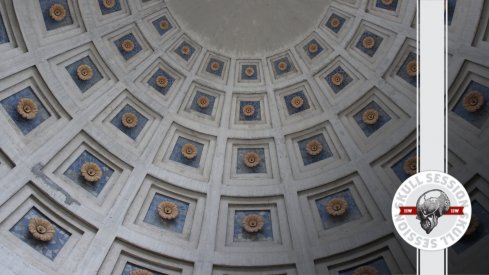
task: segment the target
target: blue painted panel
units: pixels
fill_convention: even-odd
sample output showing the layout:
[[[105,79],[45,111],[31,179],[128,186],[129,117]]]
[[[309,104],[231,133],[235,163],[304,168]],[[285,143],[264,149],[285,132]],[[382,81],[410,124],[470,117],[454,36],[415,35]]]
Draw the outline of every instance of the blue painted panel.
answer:
[[[160,68],[151,76],[147,83],[157,91],[162,94],[165,95],[168,93],[175,81],[175,78],[173,77],[168,73]],[[167,78],[168,82],[167,86],[165,87],[160,87],[156,84],[156,80],[158,76],[163,76]]]
[[[388,10],[392,11],[396,11],[398,4],[398,0],[393,0],[391,4],[387,5],[382,2],[382,0],[377,0],[376,3],[376,7],[379,8]]]
[[[2,100],[1,103],[4,108],[14,122],[24,135],[26,135],[36,128],[51,116],[51,115],[38,98],[34,93],[31,87],[28,87]],[[37,106],[38,110],[36,117],[30,120],[22,117],[17,111],[17,105],[21,98],[28,98],[32,100]]]
[[[310,106],[308,100],[303,91],[298,91],[291,94],[284,96],[284,100],[287,108],[288,114],[291,115],[301,112],[310,108]],[[294,108],[291,103],[291,100],[297,96],[301,97],[303,101],[303,105],[299,108]]]
[[[114,41],[114,43],[116,46],[118,50],[125,60],[128,60],[138,54],[142,49],[141,45],[139,43],[136,38],[132,33],[129,33]],[[126,52],[123,49],[121,43],[126,40],[130,40],[134,43],[134,47],[132,51]]]
[[[367,55],[371,57],[375,54],[378,49],[383,41],[383,38],[369,31],[365,31],[360,37],[356,45],[356,49],[357,48]],[[373,47],[369,49],[364,47],[363,44],[363,39],[366,37],[373,37],[375,42],[374,46]]]
[[[448,19],[447,17],[448,25],[451,25],[453,18],[457,2],[457,0],[447,0],[447,4],[446,2],[447,8],[447,13]]]
[[[239,114],[239,120],[242,121],[261,121],[261,116],[260,101],[240,101],[239,104],[240,111]],[[243,112],[243,107],[247,105],[252,105],[255,109],[255,111],[253,115],[251,116],[245,116]]]
[[[187,139],[183,137],[179,137],[171,154],[170,159],[171,160],[178,162],[182,164],[197,168],[199,167],[203,149],[204,145],[200,143]],[[197,155],[192,159],[188,159],[183,156],[181,152],[183,146],[188,143],[193,144],[197,149]]]
[[[408,178],[411,177],[403,170],[404,163],[406,160],[414,156],[416,156],[416,149],[413,149],[404,157],[394,164],[391,168],[400,180],[402,182]]]
[[[148,119],[130,105],[126,105],[126,106],[122,108],[120,112],[111,120],[111,123],[125,134],[131,138],[131,139],[135,140],[144,128],[146,124],[148,121]],[[136,115],[138,122],[136,126],[132,128],[125,127],[122,122],[122,118],[125,112],[130,112]]]
[[[299,147],[303,161],[304,165],[308,165],[325,159],[329,158],[333,156],[333,154],[330,149],[323,134],[319,134],[308,138],[307,138],[298,142]],[[307,143],[315,139],[318,140],[322,145],[322,150],[318,155],[312,156],[307,153],[306,147]]]
[[[324,79],[328,84],[335,94],[339,93],[342,90],[350,83],[353,81],[353,78],[349,76],[349,75],[341,66],[337,66],[332,72],[327,75]],[[337,74],[337,73],[341,74],[343,77],[343,82],[339,85],[334,85],[331,79],[333,75]]]
[[[206,72],[210,73],[211,74],[215,75],[219,77],[221,77],[223,72],[224,66],[224,62],[213,58],[210,58],[210,59],[206,67]],[[219,65],[219,69],[218,69],[215,71],[214,72],[211,68],[211,64],[214,62],[217,62]]]
[[[122,6],[121,5],[120,0],[115,0],[115,5],[111,8],[106,8],[103,4],[104,0],[98,0],[99,6],[102,13],[102,15],[104,15],[116,12],[122,10]]]
[[[257,80],[258,78],[258,73],[257,66],[253,64],[244,64],[242,65],[241,66],[241,79],[244,80]],[[245,72],[247,67],[251,67],[254,69],[254,73],[250,76],[248,76]]]
[[[322,223],[324,229],[330,229],[335,227],[358,219],[362,217],[362,215],[349,189],[342,191],[326,196],[315,201]],[[343,215],[339,216],[332,216],[327,212],[326,207],[329,201],[335,198],[340,198],[340,197],[346,200],[348,204],[347,211]]]
[[[173,28],[173,26],[170,21],[166,16],[161,16],[161,17],[153,21],[152,23],[155,28],[160,35],[162,36]],[[168,23],[168,28],[166,29],[162,29],[160,26],[160,22],[164,20],[166,20]]]
[[[475,244],[480,240],[485,237],[489,234],[489,212],[477,201],[472,201],[472,212],[479,220],[479,225],[476,231],[470,235],[463,236],[460,240],[451,247],[457,254],[463,253],[463,252],[471,247]]]
[[[43,16],[46,28],[48,31],[52,30],[69,25],[73,24],[73,19],[72,19],[67,0],[39,0],[42,14]],[[65,10],[66,14],[65,18],[61,21],[56,21],[52,19],[49,13],[50,8],[54,4],[59,4],[63,6]]]
[[[346,19],[342,17],[335,13],[332,13],[330,17],[324,25],[335,33],[337,33],[340,31],[344,24],[346,20]],[[334,27],[331,23],[333,19],[337,19],[340,22],[338,26]]]
[[[151,224],[163,229],[179,233],[182,233],[185,223],[187,212],[188,212],[189,204],[185,202],[157,193],[156,193],[152,200],[149,208],[143,221],[147,223]],[[161,218],[158,213],[158,206],[162,201],[167,201],[175,203],[177,205],[179,212],[178,216],[172,220],[166,220]]]
[[[89,152],[85,151],[68,167],[68,168],[64,173],[64,175],[71,179],[74,183],[80,186],[86,190],[93,195],[96,196],[100,193],[107,183],[112,175],[114,170],[101,161]],[[87,182],[83,177],[80,172],[81,168],[85,162],[94,162],[100,167],[102,171],[102,175],[101,179],[96,182]]]
[[[148,269],[132,263],[128,262],[125,265],[121,275],[131,275],[132,270],[133,271],[140,270],[144,270],[152,272],[152,274],[157,275],[163,275],[165,274],[161,273]]]
[[[216,99],[216,97],[200,91],[197,91],[195,95],[190,108],[193,110],[198,112],[204,114],[211,116]],[[208,99],[209,100],[208,105],[206,108],[201,108],[197,103],[198,99],[202,96],[206,96]]]
[[[288,73],[294,70],[294,66],[292,62],[290,61],[288,57],[283,57],[274,61],[273,60],[273,65],[274,71],[276,76],[280,76]],[[278,66],[281,62],[285,62],[287,65],[287,67],[284,71],[280,70]]]
[[[237,166],[236,170],[237,174],[258,173],[266,173],[267,171],[265,155],[265,152],[263,148],[238,148],[237,153]],[[247,167],[244,162],[244,157],[247,152],[253,152],[257,153],[260,158],[261,162],[256,166],[252,168]]]
[[[180,57],[186,61],[189,61],[193,54],[195,53],[196,49],[191,45],[185,41],[184,41],[175,49],[175,53],[180,56]],[[186,55],[181,52],[181,51],[183,47],[188,47],[190,50],[188,54]]]
[[[391,117],[374,101],[372,101],[366,106],[362,109],[356,114],[354,115],[354,119],[364,134],[368,137],[384,126],[387,123],[391,120]],[[378,111],[379,116],[378,121],[374,124],[368,124],[364,123],[362,118],[364,112],[368,109],[373,109],[377,111]]]
[[[66,65],[66,69],[73,80],[78,87],[81,91],[83,93],[85,92],[92,87],[102,79],[104,78],[96,66],[93,62],[90,57],[87,56],[67,66]],[[92,68],[93,74],[92,78],[84,81],[79,79],[77,75],[77,70],[78,66],[82,65],[83,64],[89,65]]]
[[[234,215],[234,219],[233,242],[241,242],[264,241],[273,241],[273,234],[271,216],[270,210],[237,210]],[[263,217],[264,223],[263,229],[255,233],[249,233],[244,230],[242,226],[242,221],[245,216],[254,214]]]
[[[392,274],[388,266],[383,257],[379,257],[379,258],[349,269],[343,270],[338,273],[341,275],[352,275],[355,270],[356,269],[361,266],[367,265],[373,267],[378,271],[378,275],[388,275]]]
[[[489,87],[483,85],[475,81],[471,81],[466,89],[455,106],[452,111],[454,112],[469,123],[473,125],[478,128],[482,128],[482,127],[487,121],[489,117]],[[474,90],[479,92],[483,95],[484,99],[484,104],[481,109],[475,112],[469,112],[464,109],[463,102],[465,95]]]
[[[71,233],[61,227],[48,218],[37,209],[33,206],[9,231],[17,237],[35,250],[49,259],[53,261],[62,249],[71,236]],[[42,218],[48,220],[54,227],[56,232],[52,240],[45,242],[34,239],[28,229],[29,221],[32,218]]]
[[[303,49],[306,53],[309,58],[312,59],[313,59],[321,53],[324,49],[316,39],[313,39],[303,47]],[[313,53],[308,50],[308,49],[311,44],[316,44],[318,48],[317,47],[317,51]]]
[[[3,19],[1,13],[0,15],[0,44],[8,43],[10,41],[8,35],[5,23]]]
[[[410,84],[416,87],[417,83],[417,75],[413,76],[408,75],[406,69],[408,63],[414,60],[416,60],[416,53],[414,52],[410,52],[405,60],[399,69],[398,73],[396,74]]]

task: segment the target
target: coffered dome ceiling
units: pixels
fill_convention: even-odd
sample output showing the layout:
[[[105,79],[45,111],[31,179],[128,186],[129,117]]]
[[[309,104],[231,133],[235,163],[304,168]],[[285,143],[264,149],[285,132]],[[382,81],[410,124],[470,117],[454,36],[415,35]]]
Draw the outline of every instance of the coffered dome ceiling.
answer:
[[[142,269],[157,274],[356,274],[363,270],[376,270],[379,274],[414,272],[415,253],[396,238],[390,218],[390,199],[400,182],[416,171],[416,1],[388,0],[297,1],[291,0],[145,0],[40,0],[6,1],[0,4],[0,128],[0,206],[0,264],[15,273],[42,274],[144,274]]]

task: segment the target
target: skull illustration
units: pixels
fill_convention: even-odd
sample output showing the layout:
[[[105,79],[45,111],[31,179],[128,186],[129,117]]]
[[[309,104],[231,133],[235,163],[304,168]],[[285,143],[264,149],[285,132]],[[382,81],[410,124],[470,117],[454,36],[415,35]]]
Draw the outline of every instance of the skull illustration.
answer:
[[[443,191],[436,189],[425,192],[417,199],[416,207],[417,219],[420,220],[420,225],[426,232],[428,234],[437,226],[438,222],[438,218],[447,213],[450,206],[450,201],[447,195]]]

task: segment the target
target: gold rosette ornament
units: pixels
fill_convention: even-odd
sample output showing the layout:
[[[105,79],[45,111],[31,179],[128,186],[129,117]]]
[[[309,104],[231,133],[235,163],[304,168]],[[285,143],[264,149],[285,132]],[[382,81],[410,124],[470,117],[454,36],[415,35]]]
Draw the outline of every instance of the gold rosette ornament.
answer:
[[[282,61],[278,63],[278,69],[283,72],[284,71],[286,71],[288,67],[288,64],[284,61]]]
[[[42,218],[31,218],[28,225],[28,229],[34,239],[46,242],[52,240],[55,235],[55,229],[53,225],[47,220]]]
[[[254,152],[249,152],[244,155],[244,163],[247,167],[251,168],[255,167],[259,165],[261,160],[258,154]]]
[[[309,53],[313,54],[317,52],[319,48],[319,47],[317,43],[310,43],[308,47],[308,49]]]
[[[246,105],[242,107],[242,109],[244,116],[249,117],[250,117],[255,113],[255,109],[253,105]]]
[[[116,3],[116,1],[114,0],[103,0],[103,6],[108,9],[110,9],[114,7]]]
[[[334,84],[332,85],[339,86],[343,83],[344,79],[343,75],[340,73],[335,73],[331,78],[331,82]]]
[[[51,18],[55,21],[59,22],[63,20],[66,16],[66,11],[63,5],[59,4],[54,4],[50,7],[49,12],[49,14]]]
[[[339,27],[341,22],[340,21],[338,18],[334,18],[332,19],[331,19],[330,23],[331,27],[335,28]]]
[[[417,171],[417,157],[415,156],[413,156],[404,161],[403,168],[403,169],[406,174],[410,176],[415,174]]]
[[[252,214],[244,217],[242,221],[242,225],[244,230],[249,233],[255,233],[259,231],[263,228],[264,224],[264,220],[262,216],[256,214]]]
[[[306,144],[306,150],[309,155],[314,156],[315,156],[321,153],[323,147],[321,143],[318,140],[314,139]]]
[[[296,108],[297,109],[302,107],[304,103],[304,100],[299,96],[295,96],[291,99],[291,103],[292,107]]]
[[[161,218],[167,220],[171,220],[175,219],[178,215],[179,214],[179,210],[176,204],[172,202],[166,201],[162,201],[164,202],[159,203],[158,208],[158,213]]]
[[[122,124],[127,128],[132,128],[136,127],[138,123],[138,119],[136,115],[134,113],[130,112],[127,112],[123,114],[122,119]]]
[[[101,179],[102,175],[102,171],[98,165],[96,163],[92,162],[85,162],[82,166],[80,170],[81,174],[86,181],[92,183],[97,181]]]
[[[480,92],[476,91],[470,91],[463,99],[463,106],[466,111],[471,112],[475,112],[481,109],[484,104],[484,98],[482,94]]]
[[[362,43],[363,47],[367,49],[372,49],[375,45],[375,40],[374,38],[370,36],[366,36],[363,40]]]
[[[204,96],[200,96],[197,100],[197,103],[200,108],[207,108],[209,105],[209,101],[208,97]]]
[[[76,71],[77,75],[80,80],[85,81],[91,79],[93,76],[93,71],[91,67],[87,64],[82,64],[78,66]]]
[[[136,269],[132,271],[131,270],[130,275],[154,275],[154,273],[150,271],[141,269]]]
[[[379,273],[377,269],[371,266],[360,266],[353,271],[352,275],[378,275]]]
[[[168,86],[168,82],[169,82],[167,77],[161,75],[156,78],[156,85],[159,87],[164,88]]]
[[[220,69],[220,65],[219,62],[215,61],[213,61],[212,63],[211,61],[210,68],[213,71],[218,71]]]
[[[194,145],[190,143],[187,143],[182,146],[181,152],[184,157],[188,159],[194,159],[197,154],[197,147]]]
[[[38,112],[38,108],[36,104],[32,99],[26,98],[21,98],[18,103],[16,107],[18,114],[22,116],[25,120],[26,119],[30,120],[35,118]]]
[[[251,77],[254,75],[255,71],[255,69],[251,66],[247,66],[249,67],[246,67],[244,72],[246,76]]]
[[[332,216],[339,216],[343,215],[346,211],[348,207],[348,203],[347,202],[344,198],[340,197],[338,198],[334,198],[329,201],[326,206],[326,211]]]
[[[161,20],[159,25],[160,29],[165,30],[167,30],[169,28],[170,24],[168,20],[164,19],[162,20]]]
[[[377,110],[373,109],[368,109],[363,113],[362,117],[362,121],[366,124],[371,125],[376,124],[379,118],[379,113]]]
[[[406,71],[408,75],[412,77],[417,75],[418,70],[417,69],[417,61],[415,60],[411,60],[406,66]]]
[[[191,49],[190,48],[189,46],[184,46],[182,47],[181,47],[180,51],[183,55],[187,55],[190,54]]]
[[[131,52],[134,48],[135,46],[133,41],[129,39],[125,39],[127,40],[122,41],[121,46],[124,52]]]

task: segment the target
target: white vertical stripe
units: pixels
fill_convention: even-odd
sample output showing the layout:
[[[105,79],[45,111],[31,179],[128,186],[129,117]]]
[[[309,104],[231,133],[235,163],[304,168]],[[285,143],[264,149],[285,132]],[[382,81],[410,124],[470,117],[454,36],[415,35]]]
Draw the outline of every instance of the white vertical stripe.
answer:
[[[419,114],[420,118],[419,133],[420,159],[420,171],[433,170],[444,171],[445,165],[445,82],[445,49],[444,0],[421,0],[419,9],[420,19],[419,33],[420,45],[420,75]],[[420,266],[419,275],[431,275],[444,274],[445,271],[444,250],[438,251],[420,251]]]

